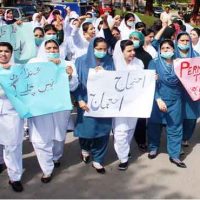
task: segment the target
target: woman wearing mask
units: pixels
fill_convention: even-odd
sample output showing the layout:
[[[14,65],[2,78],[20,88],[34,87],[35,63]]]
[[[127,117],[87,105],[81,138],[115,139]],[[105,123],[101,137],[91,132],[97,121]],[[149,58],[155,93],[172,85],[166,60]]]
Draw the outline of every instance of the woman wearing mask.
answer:
[[[193,101],[185,89],[184,88],[183,101],[183,114],[184,118],[183,125],[183,146],[189,146],[188,141],[192,136],[192,135],[194,132],[197,120],[200,115],[200,101]],[[195,51],[193,50],[192,46],[192,42],[190,37],[188,33],[184,32],[178,35],[175,44],[175,50],[176,48],[175,54],[176,58],[191,58],[199,56],[199,54]]]
[[[70,115],[71,111],[65,110],[67,111],[62,111],[45,115],[34,117],[28,119],[28,123],[30,128],[30,140],[32,143],[38,159],[41,168],[43,172],[41,179],[42,183],[47,183],[51,181],[53,169],[60,166],[60,161],[59,161],[63,154],[66,133],[68,122]],[[30,60],[29,63],[42,62],[46,62],[51,61],[58,65],[58,67],[66,67],[66,72],[69,79],[69,86],[71,91],[74,91],[78,85],[78,81],[75,68],[73,63],[60,59],[59,50],[59,46],[57,42],[53,40],[47,40],[44,44],[45,50],[37,57]]]
[[[150,151],[148,155],[149,159],[153,159],[157,156],[160,143],[160,139],[162,130],[162,124],[166,124],[167,144],[167,149],[169,156],[171,162],[177,165],[177,167],[186,168],[186,165],[179,159],[181,150],[182,132],[182,86],[178,78],[175,74],[173,66],[174,52],[174,43],[170,40],[163,40],[160,44],[160,48],[159,53],[157,58],[151,61],[149,65],[149,69],[155,70],[158,77],[156,84],[155,94],[153,107],[150,119],[148,121],[148,146]]]
[[[137,118],[131,118],[119,117],[113,119],[113,123],[114,143],[114,147],[118,157],[120,161],[120,165],[119,163],[118,168],[120,170],[126,170],[128,167],[128,163],[130,148],[130,146],[135,129],[137,121]],[[129,40],[121,40],[123,41],[118,41],[115,47],[113,54],[113,58],[116,70],[126,71],[129,70],[140,70],[144,69],[144,65],[142,61],[135,57],[135,53],[133,45],[133,42]]]
[[[192,46],[195,51],[199,54],[200,54],[200,29],[199,28],[195,28],[191,30],[190,35],[192,42]]]
[[[149,63],[152,59],[151,55],[145,51],[143,47],[144,43],[144,36],[141,32],[135,31],[136,32],[132,32],[129,37],[133,42],[133,44],[135,52],[135,57],[139,59],[143,62],[144,66],[144,69],[147,69]],[[135,134],[134,136],[137,143],[140,151],[145,152],[146,150],[146,119],[138,119],[137,125],[136,127]]]
[[[49,24],[48,24],[44,26],[44,40],[41,44],[38,50],[38,54],[37,55],[39,56],[45,52],[45,48],[44,45],[47,40],[56,40],[54,41],[58,42],[57,34],[57,30],[56,29],[53,25]]]
[[[33,32],[34,32],[35,42],[37,50],[37,52],[39,48],[44,40],[44,32],[43,28],[39,27],[36,27]]]
[[[119,27],[119,29],[121,33],[121,38],[122,40],[129,39],[129,36],[131,32],[135,31],[135,24],[136,22],[135,15],[131,13],[127,13],[121,23]]]
[[[75,65],[76,66],[79,79],[79,85],[77,89],[74,94],[79,104],[78,110],[77,123],[75,129],[75,136],[79,137],[79,140],[81,148],[81,154],[82,160],[86,163],[88,163],[90,159],[90,152],[93,159],[93,166],[97,172],[103,174],[105,173],[105,169],[103,165],[104,158],[106,153],[112,124],[112,118],[104,118],[84,117],[84,111],[88,112],[87,99],[87,82],[89,69],[92,68],[98,70],[114,70],[114,66],[112,58],[107,54],[107,44],[104,38],[99,37],[92,40],[90,43],[87,53],[76,60]]]
[[[22,151],[23,133],[24,135],[23,126],[24,122],[19,117],[16,111],[11,104],[6,95],[3,89],[0,86],[0,125],[1,129],[0,140],[0,145],[3,145],[3,154],[5,165],[6,165],[9,178],[9,183],[12,187],[14,191],[19,192],[23,192],[23,187],[21,181],[23,171],[22,164]],[[13,48],[10,43],[4,42],[0,42],[0,71],[5,71],[7,74],[12,65],[11,60],[12,55],[13,51]]]

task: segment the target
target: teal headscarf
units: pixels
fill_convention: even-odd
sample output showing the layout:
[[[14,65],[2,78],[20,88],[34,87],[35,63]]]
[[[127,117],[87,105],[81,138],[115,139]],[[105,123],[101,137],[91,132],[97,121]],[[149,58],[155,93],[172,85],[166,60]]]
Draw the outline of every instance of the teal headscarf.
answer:
[[[132,32],[129,36],[129,38],[134,37],[138,38],[140,41],[140,46],[143,46],[144,44],[145,37],[144,36],[141,32],[137,31]]]

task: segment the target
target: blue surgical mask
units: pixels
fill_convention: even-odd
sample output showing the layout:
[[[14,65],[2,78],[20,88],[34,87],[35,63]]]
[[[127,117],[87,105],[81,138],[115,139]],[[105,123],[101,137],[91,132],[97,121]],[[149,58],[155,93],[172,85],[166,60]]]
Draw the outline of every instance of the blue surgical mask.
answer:
[[[178,48],[182,50],[188,50],[190,48],[190,44],[185,44],[187,45],[182,44],[178,44]]]
[[[47,58],[50,59],[55,59],[60,57],[60,54],[58,53],[47,53]]]
[[[175,52],[162,52],[160,55],[161,57],[165,59],[169,59],[173,57],[174,53]]]
[[[103,51],[99,51],[95,49],[94,52],[95,57],[97,58],[101,58],[105,57],[107,53]]]
[[[140,47],[140,41],[138,40],[134,40],[133,43],[134,49],[136,49]]]
[[[35,37],[35,42],[36,46],[40,46],[44,39],[45,38],[41,38]]]
[[[127,25],[131,27],[133,27],[135,23],[131,21],[132,22],[127,22]]]
[[[85,22],[93,23],[93,18],[87,18],[86,17]]]
[[[45,40],[53,40],[57,41],[57,35],[55,33],[54,35],[52,34],[50,35],[45,35]]]

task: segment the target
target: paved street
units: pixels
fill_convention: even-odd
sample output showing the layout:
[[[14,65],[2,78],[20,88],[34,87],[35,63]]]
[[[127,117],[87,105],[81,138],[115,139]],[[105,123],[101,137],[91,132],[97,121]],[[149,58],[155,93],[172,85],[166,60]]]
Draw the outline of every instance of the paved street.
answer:
[[[68,133],[65,148],[65,153],[63,158],[61,167],[56,169],[52,180],[49,184],[40,183],[41,171],[31,145],[28,141],[24,141],[24,168],[23,183],[25,189],[23,193],[14,193],[8,184],[8,177],[5,170],[0,176],[0,198],[24,199],[33,198],[31,199],[40,198],[50,199],[73,198],[176,198],[200,198],[200,190],[199,188],[200,178],[200,122],[199,121],[196,131],[189,148],[185,148],[187,154],[184,160],[187,166],[187,169],[179,168],[169,162],[166,152],[166,143],[164,138],[162,141],[163,148],[160,149],[160,153],[155,160],[149,160],[147,157],[147,153],[141,154],[138,150],[134,142],[132,145],[132,156],[128,170],[124,172],[118,171],[117,167],[118,163],[113,147],[113,141],[111,136],[108,155],[106,161],[106,167],[107,173],[104,175],[97,174],[90,164],[86,165],[80,161],[79,150],[79,145],[77,139],[73,137],[72,133]]]

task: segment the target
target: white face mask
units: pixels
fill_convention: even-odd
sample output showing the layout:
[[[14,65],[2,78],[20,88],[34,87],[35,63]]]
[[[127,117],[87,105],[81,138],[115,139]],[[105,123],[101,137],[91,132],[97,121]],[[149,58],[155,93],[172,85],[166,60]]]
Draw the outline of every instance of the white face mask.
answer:
[[[135,23],[131,21],[132,22],[127,22],[127,25],[131,27],[133,27]]]

